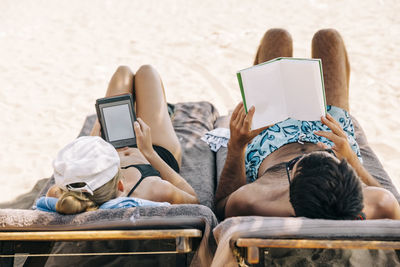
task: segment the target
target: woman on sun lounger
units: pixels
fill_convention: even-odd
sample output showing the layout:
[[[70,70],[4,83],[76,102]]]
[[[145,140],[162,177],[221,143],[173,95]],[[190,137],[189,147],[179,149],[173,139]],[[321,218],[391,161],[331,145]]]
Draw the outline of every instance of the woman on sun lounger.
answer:
[[[130,93],[135,93],[135,111],[138,118],[134,124],[137,146],[133,147],[126,147],[115,150],[113,146],[99,137],[94,137],[100,135],[100,125],[97,120],[91,132],[92,137],[79,138],[61,150],[53,164],[56,185],[49,189],[47,196],[59,198],[56,208],[59,213],[72,214],[94,209],[105,202],[117,197],[133,197],[160,202],[168,202],[172,204],[199,203],[196,194],[192,187],[178,174],[181,163],[181,148],[168,113],[162,81],[154,68],[146,65],[141,67],[134,76],[128,67],[123,66],[119,67],[112,77],[106,93],[106,97]]]

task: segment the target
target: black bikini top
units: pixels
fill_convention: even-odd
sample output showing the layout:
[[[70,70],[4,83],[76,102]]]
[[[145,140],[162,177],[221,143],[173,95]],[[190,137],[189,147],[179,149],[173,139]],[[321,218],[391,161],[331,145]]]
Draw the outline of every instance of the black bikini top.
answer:
[[[139,180],[133,187],[129,192],[127,196],[130,196],[143,180],[147,177],[152,176],[156,176],[161,177],[160,173],[151,165],[149,164],[133,164],[135,165],[130,165],[123,167],[120,168],[123,169],[127,169],[131,167],[133,167],[137,169],[141,173],[141,177]]]

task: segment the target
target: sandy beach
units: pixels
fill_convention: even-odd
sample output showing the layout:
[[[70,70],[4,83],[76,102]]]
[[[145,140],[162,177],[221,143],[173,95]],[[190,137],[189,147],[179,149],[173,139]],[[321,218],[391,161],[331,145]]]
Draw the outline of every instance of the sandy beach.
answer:
[[[400,2],[395,0],[333,1],[302,0],[298,1],[204,1],[167,0],[163,1],[101,0],[20,1],[2,0],[0,4],[0,78],[0,202],[10,201],[17,196],[30,190],[37,180],[52,175],[52,161],[58,150],[77,136],[86,116],[95,113],[94,103],[96,99],[103,96],[112,73],[120,65],[129,65],[134,72],[142,64],[151,64],[159,70],[166,89],[167,100],[171,103],[204,100],[212,102],[223,116],[241,100],[235,72],[251,65],[260,39],[268,28],[279,27],[286,28],[292,35],[294,42],[294,56],[309,58],[313,33],[322,28],[336,28],[342,35],[347,46],[351,67],[350,99],[351,113],[359,120],[367,135],[369,142],[397,187],[400,188],[400,120],[398,115],[400,104],[400,16]]]

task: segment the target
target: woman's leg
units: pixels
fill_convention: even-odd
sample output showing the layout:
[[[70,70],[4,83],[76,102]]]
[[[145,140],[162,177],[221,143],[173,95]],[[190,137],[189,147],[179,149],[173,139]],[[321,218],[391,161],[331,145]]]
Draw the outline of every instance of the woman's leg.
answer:
[[[109,83],[106,93],[106,97],[114,96],[129,93],[133,93],[134,79],[134,75],[130,68],[125,66],[119,66],[113,75]],[[100,136],[100,125],[98,121],[97,119],[92,129],[91,134],[93,136]]]
[[[275,29],[271,29],[267,31],[261,41],[256,54],[254,62],[254,65],[256,65],[278,57],[293,57],[292,39],[290,34],[286,30],[277,28]]]
[[[181,159],[181,147],[168,113],[163,85],[160,77],[157,71],[152,66],[146,65],[141,67],[140,67],[135,76],[136,109],[137,117],[139,117],[150,127],[151,131],[152,141],[154,145],[158,145],[163,147],[173,154],[180,167]]]
[[[312,40],[312,58],[320,58],[322,61],[324,81],[327,104],[336,106],[349,111],[349,89],[350,67],[348,60],[347,53],[343,40],[339,33],[333,29],[324,29],[316,32]]]
[[[126,66],[119,66],[113,75],[109,83],[106,94],[106,97],[114,96],[129,93],[133,94],[134,82],[134,75],[130,68]]]

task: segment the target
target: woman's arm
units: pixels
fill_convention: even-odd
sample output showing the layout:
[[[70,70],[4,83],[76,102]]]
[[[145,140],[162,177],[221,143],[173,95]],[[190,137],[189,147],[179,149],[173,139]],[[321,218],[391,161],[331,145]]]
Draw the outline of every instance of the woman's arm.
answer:
[[[142,153],[150,163],[153,167],[159,171],[162,179],[167,181],[177,189],[176,192],[181,194],[179,196],[175,196],[174,199],[176,199],[176,203],[189,203],[198,204],[197,196],[195,192],[192,187],[188,184],[186,180],[172,169],[154,150],[147,152],[142,152]]]
[[[161,174],[161,178],[170,183],[178,189],[184,193],[184,199],[190,200],[190,203],[198,203],[197,195],[194,190],[186,180],[172,169],[154,150],[152,144],[151,135],[151,131],[150,127],[143,122],[139,117],[134,124],[134,129],[136,134],[136,138],[138,147],[141,152],[154,168],[158,170]],[[186,194],[190,195],[191,197],[186,196]]]
[[[340,125],[331,115],[327,114],[327,116],[321,118],[322,123],[329,127],[332,132],[322,131],[316,131],[315,134],[322,136],[332,141],[335,145],[331,148],[339,159],[346,159],[347,161],[353,168],[362,181],[364,183],[368,186],[372,186],[381,187],[380,183],[376,179],[372,177],[369,173],[363,166],[359,160],[357,156],[351,148],[347,138],[346,134],[343,130]]]

